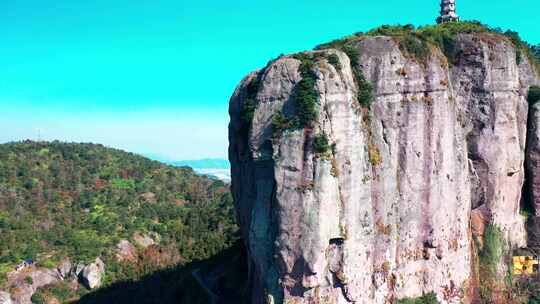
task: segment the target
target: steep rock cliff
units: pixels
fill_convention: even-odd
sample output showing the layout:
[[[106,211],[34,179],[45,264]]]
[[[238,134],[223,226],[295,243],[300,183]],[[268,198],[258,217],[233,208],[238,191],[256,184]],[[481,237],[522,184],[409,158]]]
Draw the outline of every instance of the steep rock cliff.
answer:
[[[332,48],[305,53],[301,56],[283,56],[243,79],[231,98],[229,135],[233,193],[243,236],[248,246],[251,303],[379,303],[434,293],[440,303],[459,303],[474,298],[476,248],[472,233],[481,241],[484,228],[488,224],[497,226],[510,248],[523,247],[527,244],[524,219],[519,213],[523,181],[527,122],[527,89],[539,79],[527,57],[517,61],[516,46],[508,39],[492,32],[456,35],[451,60],[437,47],[427,44],[428,54],[422,59],[403,48],[398,38],[381,35],[361,36],[346,42],[346,52]],[[300,124],[294,119],[302,113],[298,101],[298,91],[306,74],[303,59],[307,56],[311,61],[309,67],[315,81],[314,86],[317,97],[316,115],[308,124]],[[359,75],[373,87],[370,107],[361,106]],[[504,272],[505,264],[499,260],[498,272]],[[477,219],[471,230],[471,215]],[[280,117],[279,131],[275,117]]]

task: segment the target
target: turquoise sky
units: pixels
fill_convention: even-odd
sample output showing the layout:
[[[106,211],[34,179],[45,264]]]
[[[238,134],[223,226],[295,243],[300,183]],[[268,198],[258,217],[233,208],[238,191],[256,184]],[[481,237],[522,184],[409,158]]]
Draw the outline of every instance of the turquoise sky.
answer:
[[[412,23],[418,25],[432,23],[438,13],[439,0],[330,1],[314,0],[276,0],[272,1],[218,0],[2,0],[0,4],[0,126],[0,142],[27,139],[58,139],[68,141],[97,142],[139,153],[156,154],[173,159],[188,159],[208,157],[225,157],[227,147],[228,99],[238,81],[248,72],[265,65],[268,60],[279,55],[312,48],[316,45],[355,32],[364,31],[382,24]],[[500,0],[458,0],[458,13],[465,19],[477,19],[489,24],[516,30],[531,43],[540,43],[539,0],[506,1]]]

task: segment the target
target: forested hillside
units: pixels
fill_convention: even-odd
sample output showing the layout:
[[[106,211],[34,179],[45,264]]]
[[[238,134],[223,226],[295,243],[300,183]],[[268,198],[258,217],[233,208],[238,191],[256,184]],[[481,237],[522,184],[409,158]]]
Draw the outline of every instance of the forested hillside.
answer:
[[[135,280],[155,270],[207,258],[232,245],[235,240],[234,233],[237,228],[234,221],[232,200],[228,187],[223,182],[196,175],[192,169],[168,166],[137,155],[93,144],[25,141],[0,145],[0,288],[6,281],[6,274],[13,270],[14,265],[26,259],[34,259],[39,266],[51,268],[67,257],[74,262],[87,263],[100,256],[107,266],[103,286],[121,280]],[[120,261],[117,257],[117,245],[121,239],[133,242],[133,238],[142,235],[148,237],[157,245],[144,249],[137,247],[139,254],[128,261]]]

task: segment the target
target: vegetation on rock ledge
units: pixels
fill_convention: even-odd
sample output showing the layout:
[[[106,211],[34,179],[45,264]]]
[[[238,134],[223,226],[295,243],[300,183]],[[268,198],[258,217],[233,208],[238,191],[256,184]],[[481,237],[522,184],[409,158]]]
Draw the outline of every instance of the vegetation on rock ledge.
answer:
[[[348,41],[344,40],[340,40],[339,42],[319,46],[320,49],[335,48],[342,51],[349,57],[351,64],[352,71],[358,88],[357,99],[360,105],[366,108],[370,107],[373,97],[373,88],[371,84],[366,79],[360,66],[359,62],[359,58],[360,54],[357,48],[348,44],[347,45]]]
[[[456,57],[456,38],[458,34],[487,33],[493,33],[509,39],[515,46],[516,50],[516,63],[521,63],[523,54],[540,69],[540,47],[531,45],[521,39],[516,31],[503,31],[499,28],[493,28],[481,23],[477,21],[464,21],[462,22],[452,22],[435,25],[430,25],[416,28],[412,25],[398,26],[393,26],[385,25],[367,32],[368,33],[357,33],[353,35],[318,46],[317,49],[326,49],[331,48],[342,49],[352,42],[360,40],[367,36],[386,36],[393,37],[399,44],[400,48],[404,54],[408,55],[420,62],[425,62],[429,58],[430,52],[429,47],[432,46],[438,47],[446,56],[450,64],[455,63]]]
[[[479,262],[480,290],[480,296],[485,303],[491,303],[494,291],[499,290],[501,285],[503,285],[498,275],[498,267],[504,256],[504,241],[500,230],[495,224],[490,224],[485,227],[482,246],[479,255]]]
[[[331,148],[329,141],[326,135],[322,134],[315,136],[313,142],[313,149],[314,153],[319,154],[325,154],[329,152],[330,152]]]
[[[437,304],[439,303],[435,294],[436,293],[428,293],[418,298],[410,299],[411,298],[406,299],[396,300],[392,303],[395,304]]]
[[[299,69],[302,78],[295,88],[295,93],[294,97],[296,102],[296,107],[298,118],[299,127],[310,127],[317,117],[317,108],[319,101],[319,95],[315,87],[316,85],[317,76],[314,71],[315,65],[315,54],[308,54],[302,53],[294,56],[294,58],[300,60],[301,62]]]

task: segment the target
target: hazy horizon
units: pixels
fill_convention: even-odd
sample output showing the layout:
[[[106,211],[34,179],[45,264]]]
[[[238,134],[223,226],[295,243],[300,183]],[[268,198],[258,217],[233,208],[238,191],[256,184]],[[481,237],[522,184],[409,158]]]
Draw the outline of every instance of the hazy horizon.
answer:
[[[208,0],[192,1],[157,0],[151,2],[119,0],[115,1],[96,0],[90,2],[61,0],[49,1],[26,0],[17,2],[7,1],[0,4],[0,32],[4,40],[0,53],[0,104],[3,116],[0,122],[0,143],[30,139],[93,142],[140,154],[153,154],[176,160],[210,158],[227,158],[228,100],[236,85],[244,75],[263,66],[271,59],[279,55],[312,49],[316,45],[359,31],[366,31],[383,24],[433,24],[439,12],[439,0],[383,1],[342,1],[338,6],[319,0],[284,1],[280,0],[259,3],[243,0],[225,2]],[[457,0],[458,14],[465,20],[479,20],[489,25],[518,31],[524,39],[535,45],[540,42],[536,21],[537,2],[532,0],[521,1],[519,5],[509,1]]]

